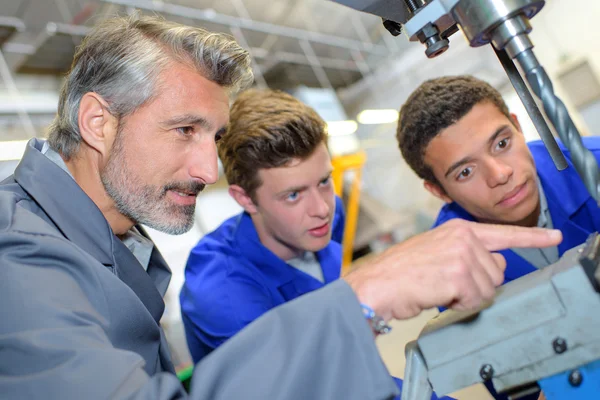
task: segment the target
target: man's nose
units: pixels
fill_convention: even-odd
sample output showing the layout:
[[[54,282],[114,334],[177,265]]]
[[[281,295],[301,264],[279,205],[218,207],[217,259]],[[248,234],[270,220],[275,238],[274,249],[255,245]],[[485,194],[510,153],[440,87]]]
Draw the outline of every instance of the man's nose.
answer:
[[[488,172],[487,177],[487,182],[489,187],[494,187],[505,184],[509,181],[513,173],[513,168],[508,164],[502,160],[494,158],[491,158],[487,163]]]
[[[213,141],[201,141],[194,149],[191,155],[189,170],[189,173],[192,178],[200,180],[205,184],[214,184],[218,179],[218,160],[216,143]]]
[[[324,219],[328,217],[330,212],[330,207],[328,203],[322,193],[313,193],[311,196],[311,202],[310,206],[309,211],[310,216],[316,217]]]

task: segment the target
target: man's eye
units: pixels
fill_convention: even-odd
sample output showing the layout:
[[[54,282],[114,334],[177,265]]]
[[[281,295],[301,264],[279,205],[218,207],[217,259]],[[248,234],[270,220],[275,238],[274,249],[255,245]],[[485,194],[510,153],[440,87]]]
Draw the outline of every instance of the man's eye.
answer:
[[[320,183],[321,186],[325,186],[329,184],[331,180],[331,177],[326,177],[328,178],[323,179]]]
[[[499,149],[503,149],[507,147],[509,143],[509,138],[506,138],[498,142],[497,146]]]
[[[288,194],[286,198],[286,200],[290,201],[294,201],[298,199],[299,193],[300,192],[293,192],[289,194]]]
[[[469,167],[464,169],[459,173],[458,180],[464,179],[470,176],[472,172],[472,167]]]
[[[194,132],[193,127],[189,126],[184,126],[186,127],[182,127],[176,128],[177,132],[185,136],[189,136],[190,135]]]
[[[223,137],[223,134],[216,134],[215,137],[215,141],[216,143],[220,141]]]

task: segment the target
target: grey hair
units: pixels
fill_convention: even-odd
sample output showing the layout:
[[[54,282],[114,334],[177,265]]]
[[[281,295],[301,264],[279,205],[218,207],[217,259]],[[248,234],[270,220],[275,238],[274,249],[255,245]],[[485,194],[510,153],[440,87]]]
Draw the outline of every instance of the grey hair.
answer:
[[[238,45],[232,37],[225,34],[209,32],[200,28],[181,25],[156,16],[113,17],[98,24],[84,40],[77,50],[70,70],[61,89],[57,115],[49,129],[49,146],[68,160],[77,153],[81,140],[78,123],[79,104],[85,93],[95,92],[107,102],[109,113],[120,119],[134,112],[140,107],[153,99],[157,92],[159,74],[172,61],[188,64],[208,79],[227,89],[231,95],[250,86],[253,81],[250,54]]]

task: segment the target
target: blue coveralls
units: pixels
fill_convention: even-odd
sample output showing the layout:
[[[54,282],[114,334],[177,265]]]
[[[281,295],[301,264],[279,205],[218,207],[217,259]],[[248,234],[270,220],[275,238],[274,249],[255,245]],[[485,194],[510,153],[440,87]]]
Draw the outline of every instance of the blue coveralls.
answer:
[[[308,292],[318,289],[340,277],[341,267],[341,245],[344,227],[344,215],[342,201],[336,196],[336,208],[333,224],[332,239],[327,247],[316,253],[323,271],[324,283],[286,263],[262,245],[249,214],[244,212],[227,220],[213,232],[202,238],[192,250],[185,269],[185,282],[180,294],[181,309],[189,348],[195,363],[267,311]]]

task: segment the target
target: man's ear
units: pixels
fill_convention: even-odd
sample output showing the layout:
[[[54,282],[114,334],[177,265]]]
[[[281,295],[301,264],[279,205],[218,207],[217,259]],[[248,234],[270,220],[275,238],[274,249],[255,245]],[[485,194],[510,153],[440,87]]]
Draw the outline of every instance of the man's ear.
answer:
[[[92,92],[88,92],[83,95],[79,105],[78,123],[81,136],[84,142],[89,146],[104,156],[107,157],[115,139],[117,131],[118,123],[117,118],[108,112],[108,105],[102,97],[96,93]]]
[[[510,113],[511,121],[514,125],[518,131],[522,133],[522,131],[520,123],[519,123],[517,115],[513,113]]]
[[[257,212],[257,209],[256,205],[252,199],[246,192],[245,190],[238,185],[233,184],[229,186],[228,192],[244,210],[250,214],[253,214]]]
[[[431,193],[436,197],[447,203],[452,203],[453,201],[446,193],[444,189],[442,187],[435,183],[425,180],[424,183],[424,188]]]

